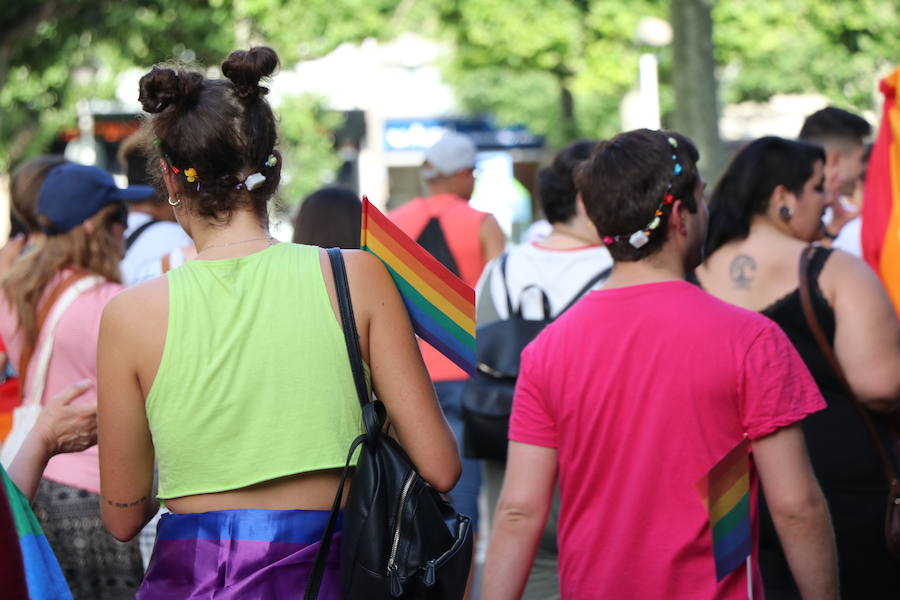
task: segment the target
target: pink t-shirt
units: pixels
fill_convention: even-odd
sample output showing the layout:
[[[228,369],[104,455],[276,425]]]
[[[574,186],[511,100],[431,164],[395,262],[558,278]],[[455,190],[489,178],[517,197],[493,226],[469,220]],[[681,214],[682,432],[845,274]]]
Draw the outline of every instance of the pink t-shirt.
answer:
[[[746,437],[754,441],[825,407],[816,385],[788,339],[775,324],[760,315],[727,304],[684,282],[667,282],[593,292],[545,330],[524,350],[509,429],[510,440],[558,449],[561,508],[558,528],[560,585],[563,599],[634,598],[734,599],[747,597],[747,569],[739,567],[717,585],[708,515],[695,484]],[[756,557],[757,530],[757,475],[751,463],[751,514],[754,537],[754,597],[763,597]]]
[[[44,405],[47,400],[77,381],[88,378],[96,382],[96,357],[100,320],[103,309],[110,298],[123,289],[121,285],[113,283],[102,283],[82,293],[63,314],[58,323],[45,386],[41,401]],[[44,478],[99,494],[100,486],[97,446],[83,452],[58,455],[52,459],[44,472]],[[18,371],[23,349],[23,340],[18,329],[18,320],[14,310],[6,300],[5,295],[0,294],[0,335],[6,343],[13,366]],[[96,389],[92,388],[74,402],[96,402]],[[58,275],[47,288],[48,290],[60,280],[63,275]],[[29,368],[29,375],[33,374],[36,362],[33,358]],[[36,348],[41,347],[43,336],[38,341]]]

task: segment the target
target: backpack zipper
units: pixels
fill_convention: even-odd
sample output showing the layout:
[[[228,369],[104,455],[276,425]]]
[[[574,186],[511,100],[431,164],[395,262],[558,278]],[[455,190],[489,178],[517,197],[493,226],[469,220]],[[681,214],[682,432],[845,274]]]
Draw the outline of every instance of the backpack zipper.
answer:
[[[416,473],[413,469],[407,477],[402,488],[393,537],[391,550],[387,566],[388,575],[391,577],[391,584],[392,592],[395,596],[399,596],[402,591],[399,580],[399,570],[396,562],[396,558],[399,544],[401,529],[401,519],[405,503],[414,480]],[[400,593],[394,593],[395,589]]]

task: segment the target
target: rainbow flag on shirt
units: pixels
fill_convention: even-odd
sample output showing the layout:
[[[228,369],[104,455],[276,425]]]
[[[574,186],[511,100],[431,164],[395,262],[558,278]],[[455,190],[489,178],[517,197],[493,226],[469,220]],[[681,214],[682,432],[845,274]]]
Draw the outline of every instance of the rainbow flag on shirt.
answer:
[[[5,470],[1,468],[4,489],[0,498],[0,509],[3,513],[0,517],[0,537],[4,542],[3,550],[4,554],[3,563],[0,567],[0,580],[3,586],[3,597],[16,598],[24,598],[30,600],[62,600],[71,599],[72,595],[57,561],[26,498],[9,478]],[[13,547],[9,547],[9,541],[17,538],[19,552]],[[23,583],[27,585],[27,594],[22,596]]]
[[[696,485],[709,514],[709,519],[712,536],[717,581],[720,581],[737,568],[741,566],[751,554],[753,547],[750,512],[749,444],[745,438],[711,469],[708,474],[699,480]]]
[[[400,293],[411,319],[415,333],[464,370],[474,375],[476,371],[475,338],[475,292],[408,236],[363,196],[360,248],[377,256],[387,267]]]
[[[900,68],[880,82],[880,90],[884,94],[883,117],[870,157],[865,185],[861,240],[864,259],[879,276],[891,299],[898,315],[900,315],[900,107],[897,103],[897,92],[900,85]]]

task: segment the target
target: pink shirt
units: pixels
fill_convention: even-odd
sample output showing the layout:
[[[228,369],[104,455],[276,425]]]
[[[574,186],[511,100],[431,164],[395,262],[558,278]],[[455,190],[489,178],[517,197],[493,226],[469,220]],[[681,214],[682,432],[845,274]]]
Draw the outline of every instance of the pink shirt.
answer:
[[[102,283],[82,293],[63,314],[58,324],[45,387],[41,401],[44,405],[47,400],[77,381],[88,378],[96,382],[96,354],[100,320],[103,308],[110,298],[123,289],[121,285],[112,283]],[[47,479],[99,494],[100,490],[98,454],[96,445],[84,452],[58,455],[51,460],[44,474]],[[18,320],[13,309],[6,300],[5,295],[0,295],[0,335],[6,343],[13,366],[18,370],[24,341],[18,330]],[[96,390],[92,388],[74,402],[96,403]],[[33,374],[36,360],[32,360],[29,369],[29,375]],[[58,275],[47,288],[48,290],[61,279]],[[36,348],[41,347],[43,336],[38,341]]]
[[[563,599],[630,598],[738,599],[747,597],[747,569],[739,567],[717,585],[708,513],[694,484],[746,437],[754,441],[825,407],[816,385],[787,338],[775,324],[760,315],[727,304],[684,282],[666,282],[593,292],[549,327],[524,351],[509,430],[510,440],[558,449],[561,508],[558,531],[560,584]],[[751,461],[751,516],[754,535],[754,597],[763,597],[756,558],[757,532],[757,475]]]

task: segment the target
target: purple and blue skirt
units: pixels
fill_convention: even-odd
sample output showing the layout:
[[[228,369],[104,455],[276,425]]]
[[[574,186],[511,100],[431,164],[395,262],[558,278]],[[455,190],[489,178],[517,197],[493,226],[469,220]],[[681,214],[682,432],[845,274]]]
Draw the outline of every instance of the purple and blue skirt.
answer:
[[[142,584],[135,598],[139,600],[186,599],[230,599],[253,600],[299,597],[303,595],[330,511],[245,509],[186,514],[166,514],[159,522],[153,554]],[[327,559],[319,596],[320,600],[338,600],[340,596],[340,517]]]

